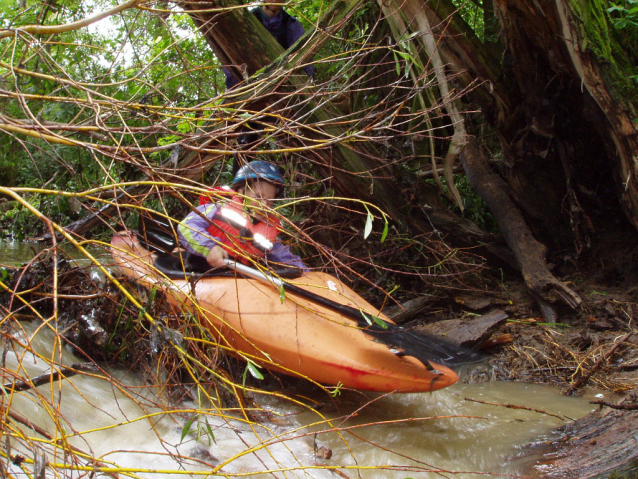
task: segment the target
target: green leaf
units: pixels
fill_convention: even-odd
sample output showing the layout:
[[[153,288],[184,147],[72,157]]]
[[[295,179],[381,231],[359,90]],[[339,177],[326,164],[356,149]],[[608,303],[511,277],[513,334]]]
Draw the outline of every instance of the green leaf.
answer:
[[[400,76],[401,74],[401,69],[398,57],[396,51],[393,50],[393,54],[395,62],[395,65],[397,76]]]
[[[248,370],[253,377],[259,380],[263,380],[264,378],[263,374],[259,371],[258,367],[253,363],[249,362],[247,365]]]
[[[243,374],[243,381],[242,383],[245,388],[245,383],[248,371],[249,373],[250,371],[251,376],[259,380],[265,379],[263,375],[259,370],[258,366],[253,362],[251,360],[247,360],[247,364]]]
[[[380,241],[382,244],[385,240],[387,236],[389,228],[389,225],[387,219],[385,219],[385,222],[383,231],[382,236]]]
[[[387,330],[388,329],[388,325],[385,321],[380,318],[376,316],[372,316],[373,319],[375,323],[383,329]]]
[[[182,431],[180,442],[181,443],[190,432],[192,424],[195,420],[195,416],[193,415],[190,420],[186,423]]]
[[[286,297],[286,293],[285,291],[283,281],[280,286],[280,300],[283,305],[284,302]]]
[[[215,444],[216,442],[215,437],[211,426],[208,422],[208,420],[205,421],[208,435],[212,440]]]
[[[388,329],[388,326],[386,322],[380,318],[371,314],[369,318],[363,311],[360,311],[365,320],[367,321],[369,325],[376,324],[383,329]]]

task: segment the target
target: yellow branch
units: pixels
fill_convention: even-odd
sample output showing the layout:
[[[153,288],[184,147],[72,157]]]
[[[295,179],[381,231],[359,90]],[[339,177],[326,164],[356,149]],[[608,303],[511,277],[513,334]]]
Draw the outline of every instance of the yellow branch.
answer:
[[[8,131],[22,134],[28,136],[45,140],[56,143],[72,146],[89,146],[86,143],[77,141],[70,140],[66,138],[58,136],[50,135],[27,129],[7,124],[0,123],[0,130]]]

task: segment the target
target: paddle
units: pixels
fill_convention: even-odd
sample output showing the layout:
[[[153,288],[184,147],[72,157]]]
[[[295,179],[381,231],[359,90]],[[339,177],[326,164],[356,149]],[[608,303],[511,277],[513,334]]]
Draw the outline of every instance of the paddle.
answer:
[[[451,366],[457,366],[482,360],[484,356],[473,351],[460,347],[440,338],[424,335],[385,321],[370,314],[366,314],[362,310],[338,303],[322,296],[282,280],[282,274],[275,275],[255,269],[232,260],[225,260],[226,266],[245,276],[268,283],[285,292],[302,297],[355,321],[364,334],[367,334],[386,345],[399,356],[407,355],[415,357],[429,369],[433,369],[429,361]],[[140,215],[139,232],[139,240],[148,250],[158,253],[170,254],[177,245],[174,227],[171,221],[160,214]]]

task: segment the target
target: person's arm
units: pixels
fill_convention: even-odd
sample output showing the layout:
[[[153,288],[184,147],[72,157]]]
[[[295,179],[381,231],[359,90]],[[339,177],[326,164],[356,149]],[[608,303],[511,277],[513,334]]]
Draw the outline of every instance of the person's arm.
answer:
[[[228,253],[221,245],[220,238],[211,236],[208,230],[212,220],[219,209],[214,203],[208,203],[210,204],[200,205],[197,210],[192,212],[179,224],[178,229],[180,243],[187,251],[204,257],[209,265],[215,268],[224,266],[224,260],[229,257]]]
[[[187,215],[183,221],[178,226],[178,231],[180,244],[188,251],[206,258],[211,249],[220,244],[219,239],[212,237],[207,231],[218,209],[217,205],[213,203],[209,203],[199,206],[196,210]]]
[[[270,262],[276,263],[277,265],[289,267],[295,267],[309,272],[309,269],[303,262],[299,256],[295,255],[290,251],[290,247],[281,243],[279,240],[274,245],[273,250],[266,255],[266,259]]]

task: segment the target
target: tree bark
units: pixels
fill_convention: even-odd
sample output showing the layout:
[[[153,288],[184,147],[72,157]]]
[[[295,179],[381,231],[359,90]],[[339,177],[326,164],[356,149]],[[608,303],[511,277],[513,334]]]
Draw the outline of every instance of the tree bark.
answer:
[[[574,478],[583,479],[601,477],[635,477],[635,467],[638,460],[638,450],[635,446],[636,440],[635,434],[638,427],[638,410],[599,410],[558,429],[559,437],[549,443],[539,443],[526,447],[519,455],[519,461],[528,462],[525,474],[534,477],[540,473],[545,478]],[[623,405],[630,405],[635,399],[634,395],[630,395]]]

